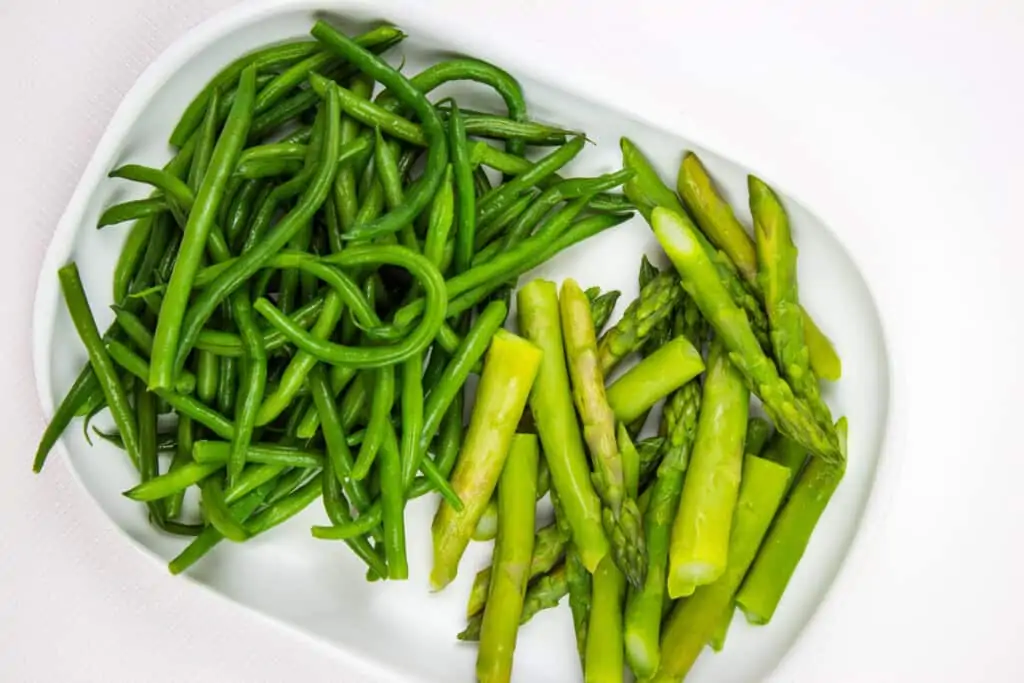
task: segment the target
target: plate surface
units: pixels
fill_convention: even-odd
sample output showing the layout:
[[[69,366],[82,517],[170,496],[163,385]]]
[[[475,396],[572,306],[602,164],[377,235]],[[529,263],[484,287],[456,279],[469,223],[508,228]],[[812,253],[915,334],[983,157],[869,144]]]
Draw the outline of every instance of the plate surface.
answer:
[[[475,648],[456,643],[472,573],[489,560],[489,546],[476,545],[466,554],[458,580],[441,595],[429,594],[425,585],[429,560],[428,527],[435,500],[421,500],[409,507],[411,579],[408,583],[367,584],[361,566],[344,545],[312,540],[307,528],[326,519],[317,505],[279,529],[241,546],[222,545],[191,571],[192,579],[248,607],[310,635],[331,642],[396,680],[450,682],[471,679]],[[35,320],[35,364],[39,393],[48,415],[86,359],[60,299],[55,269],[70,259],[78,261],[99,325],[109,323],[110,276],[125,229],[93,229],[102,208],[140,192],[104,175],[125,161],[158,165],[170,156],[164,141],[186,102],[225,62],[261,44],[305,34],[317,15],[311,4],[291,3],[287,6],[240,11],[202,26],[181,40],[149,69],[122,104],[87,169],[56,232],[40,277]],[[771,626],[757,629],[736,622],[721,656],[704,655],[688,681],[759,680],[776,666],[827,591],[861,518],[884,437],[889,401],[889,371],[881,324],[870,294],[853,261],[824,223],[793,200],[786,200],[801,258],[802,301],[837,345],[844,362],[844,379],[826,394],[835,412],[851,419],[850,464],[847,477],[830,506]],[[498,62],[522,81],[534,117],[585,130],[593,142],[569,171],[580,175],[605,172],[619,167],[618,137],[629,135],[671,180],[683,149],[696,150],[745,220],[745,168],[700,147],[698,141],[645,123],[609,98],[576,96],[571,83],[559,83],[556,73],[529,73],[506,55],[490,54],[480,45],[468,45],[411,9],[408,16],[380,17],[368,3],[353,3],[331,19],[351,31],[383,18],[398,23],[411,36],[390,59],[405,58],[409,73],[456,51]],[[163,562],[179,552],[183,541],[158,534],[144,521],[143,508],[119,495],[135,480],[128,461],[104,443],[90,447],[74,426],[61,444],[82,483],[113,522],[139,546]],[[622,307],[636,294],[636,274],[641,252],[664,261],[653,237],[640,217],[626,224],[558,256],[534,274],[554,279],[572,276],[583,284],[623,290]],[[515,680],[552,683],[579,679],[569,610],[563,608],[542,613],[521,632]],[[469,84],[458,88],[489,105],[491,93]]]

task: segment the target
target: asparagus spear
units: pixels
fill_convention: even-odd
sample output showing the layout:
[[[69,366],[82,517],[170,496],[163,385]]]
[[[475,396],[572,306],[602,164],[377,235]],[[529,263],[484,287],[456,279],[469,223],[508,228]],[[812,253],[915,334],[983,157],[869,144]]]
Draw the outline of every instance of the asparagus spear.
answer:
[[[624,167],[632,169],[636,174],[624,187],[625,193],[649,223],[651,219],[651,213],[656,206],[661,206],[681,214],[687,214],[676,194],[664,184],[651,164],[628,139],[623,138],[622,143]],[[714,266],[724,286],[736,305],[743,309],[747,316],[756,337],[767,352],[771,347],[768,332],[768,322],[758,293],[750,291],[756,288],[756,282],[746,284],[727,254],[717,248],[698,230],[696,236],[707,256]]]
[[[711,346],[696,434],[681,502],[673,524],[669,560],[668,589],[670,597],[675,598],[688,594],[691,586],[707,585],[718,579],[726,568],[730,529],[739,487],[749,403],[749,393],[740,375],[729,360],[721,343],[716,339]]]
[[[563,282],[560,297],[560,311],[574,402],[582,424],[584,439],[589,449],[594,466],[593,481],[604,504],[603,519],[616,563],[633,585],[641,585],[646,571],[646,554],[643,541],[642,520],[634,498],[627,495],[623,459],[617,444],[615,418],[605,394],[604,378],[598,363],[596,336],[586,296],[575,280],[567,279]]]
[[[638,441],[636,445],[640,461],[640,473],[641,487],[643,487],[645,481],[655,470],[661,461],[666,441],[665,437],[655,436]]]
[[[800,444],[782,434],[776,434],[763,453],[763,457],[786,467],[792,472],[790,487],[795,484],[807,458],[807,450]]]
[[[496,496],[492,496],[479,521],[472,535],[472,541],[486,541],[493,540],[497,533],[497,503]],[[536,491],[536,495],[538,500],[547,494],[550,485],[549,472],[542,458],[538,471]],[[533,431],[525,429],[521,431]],[[483,593],[486,594],[486,586]],[[519,425],[522,426],[522,420]]]
[[[694,441],[701,400],[700,382],[695,378],[672,394],[666,403],[663,414],[665,437],[664,457],[658,469],[644,517],[645,536],[648,552],[648,576],[643,588],[629,593],[625,616],[625,649],[628,662],[636,677],[642,680],[654,674],[660,660],[659,639],[665,599],[667,570],[671,529],[678,507],[691,447]],[[701,335],[699,312],[694,317],[692,303],[687,299],[682,303],[684,312],[677,315],[677,332],[694,342]]]
[[[527,589],[524,601],[522,614],[520,620],[520,626],[526,623],[541,611],[556,607],[563,597],[568,594],[568,582],[565,565],[560,564],[549,572],[541,575],[531,582]],[[465,630],[456,636],[462,641],[479,641],[483,614],[476,614],[471,616]]]
[[[754,244],[744,227],[740,224],[728,203],[719,195],[699,158],[691,151],[684,156],[678,175],[677,189],[697,223],[710,240],[727,254],[749,285],[758,290],[758,260]],[[839,380],[842,370],[841,361],[831,343],[806,312],[800,309],[803,320],[805,341],[810,353],[810,365],[819,377],[832,381]]]
[[[609,387],[606,393],[608,401],[617,419],[629,423],[644,413],[659,400],[681,386],[701,372],[704,368],[703,360],[698,350],[684,337],[676,337],[632,368]]]
[[[782,499],[789,477],[789,471],[779,465],[754,456],[745,456],[741,486],[737,502],[735,518],[730,535],[727,570],[715,583],[698,588],[691,597],[676,604],[665,625],[662,640],[660,667],[649,683],[677,683],[684,678],[711,635],[723,612],[729,605],[753,558]]]
[[[751,417],[748,421],[744,451],[746,455],[761,456],[771,432],[771,425],[764,419],[757,417]],[[732,620],[735,610],[735,601],[731,601],[723,613],[710,639],[709,644],[714,651],[718,652],[723,648]],[[790,486],[795,477],[791,475],[790,480]],[[765,459],[771,459],[765,455]]]
[[[626,588],[626,578],[610,557],[606,557],[593,576],[591,598],[584,657],[584,676],[586,683],[621,683],[624,669],[623,604]],[[625,494],[632,499],[638,495],[639,475],[639,456],[624,427],[620,425],[618,431],[618,440],[624,465]]]
[[[495,572],[489,589],[487,606],[483,616],[476,670],[480,683],[508,683],[511,679],[512,661],[528,583],[534,536],[536,479],[539,454],[537,436],[530,434],[516,434],[512,439],[505,465],[498,485],[499,530],[495,548]]]
[[[522,333],[543,351],[540,369],[530,397],[530,406],[551,475],[552,492],[557,494],[566,521],[571,528],[574,545],[588,571],[594,571],[610,547],[601,524],[601,504],[594,489],[580,431],[574,411],[565,360],[557,293],[554,283],[536,279],[520,289],[517,295],[519,326]]]
[[[638,297],[629,306],[619,321],[602,336],[598,348],[601,371],[607,374],[627,355],[638,348],[658,325],[671,317],[672,309],[683,293],[678,285],[678,277],[672,273],[664,273],[656,276],[642,288]]]
[[[779,368],[792,387],[795,395],[805,400],[820,422],[832,424],[831,413],[821,397],[817,378],[810,367],[809,350],[805,342],[803,312],[799,305],[796,267],[797,251],[792,239],[787,215],[778,198],[768,186],[754,176],[748,176],[750,206],[754,224],[758,262],[760,266],[759,278],[770,323],[770,335]]]
[[[563,559],[569,534],[556,524],[550,524],[537,531],[535,536],[529,574],[530,580],[551,570],[554,565]],[[472,617],[484,609],[491,579],[492,567],[487,567],[476,574],[467,607],[467,617]]]
[[[590,573],[584,565],[574,542],[570,540],[566,546],[566,578],[570,609],[572,614],[579,658],[582,666],[584,662],[586,637],[589,620],[590,604],[592,582]],[[571,539],[572,531],[556,491],[552,488],[551,499],[554,509],[556,526]]]
[[[750,623],[765,624],[769,622],[809,542],[815,527],[844,473],[844,466],[835,467],[817,458],[812,458],[806,465],[793,486],[788,498],[775,521],[736,599]],[[841,418],[836,426],[842,447],[845,449],[847,427],[846,418]]]
[[[829,425],[821,425],[805,402],[795,397],[791,388],[779,375],[774,363],[765,355],[757,341],[745,316],[733,303],[696,239],[696,229],[686,216],[658,207],[652,213],[652,226],[658,239],[681,274],[683,286],[697,304],[706,320],[714,327],[729,352],[729,358],[746,379],[752,390],[761,399],[766,411],[780,430],[832,464],[838,465],[843,458],[834,429]]]
[[[455,578],[460,560],[496,486],[516,428],[524,409],[541,361],[542,351],[528,341],[500,329],[493,338],[487,353],[468,430],[450,481],[463,503],[463,510],[458,512],[442,499],[432,525],[434,560],[430,580],[433,590],[441,590]],[[536,485],[536,474],[531,489]]]
[[[602,293],[599,287],[587,288],[585,292],[590,303],[591,313],[593,320],[595,329],[598,334],[605,328],[614,310],[616,304],[622,293],[617,290],[612,290]]]

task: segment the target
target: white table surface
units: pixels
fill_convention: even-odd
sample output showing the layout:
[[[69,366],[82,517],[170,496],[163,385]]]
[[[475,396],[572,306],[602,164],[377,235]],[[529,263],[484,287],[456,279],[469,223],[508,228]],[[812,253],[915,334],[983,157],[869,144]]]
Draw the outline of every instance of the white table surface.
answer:
[[[887,231],[907,231],[918,239],[899,270],[874,275],[873,290],[902,307],[889,332],[896,339],[913,339],[913,329],[939,328],[943,331],[900,351],[901,366],[911,390],[895,398],[908,429],[892,435],[865,523],[832,592],[773,681],[795,682],[1024,681],[1024,553],[1022,539],[1024,464],[1016,397],[1022,376],[1021,276],[1024,96],[1018,77],[1024,58],[1024,4],[1010,0],[879,0],[818,3],[796,0],[739,3],[566,0],[523,0],[511,3],[434,0],[435,10],[518,34],[534,60],[557,60],[576,79],[600,78],[617,91],[698,126],[710,147],[754,149],[752,163],[771,177],[803,162],[824,163],[837,191],[855,191],[879,218],[873,236],[884,250]],[[0,165],[0,270],[4,327],[0,372],[4,448],[0,467],[0,681],[363,681],[332,648],[309,643],[162,572],[123,540],[73,479],[61,458],[54,458],[40,477],[30,474],[31,455],[43,424],[31,370],[31,313],[38,270],[52,230],[117,103],[146,65],[183,32],[232,2],[225,0],[0,1],[0,64],[4,67],[0,125],[5,134]],[[679,71],[707,88],[666,91]],[[696,99],[718,105],[713,120],[687,106]],[[788,134],[774,141],[759,134],[757,118]]]

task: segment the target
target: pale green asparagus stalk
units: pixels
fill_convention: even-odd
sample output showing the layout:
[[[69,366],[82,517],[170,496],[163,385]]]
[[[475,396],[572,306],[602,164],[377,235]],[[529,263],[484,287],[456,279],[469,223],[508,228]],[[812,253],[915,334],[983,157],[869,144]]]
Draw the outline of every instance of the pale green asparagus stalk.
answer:
[[[728,558],[729,536],[739,487],[749,403],[749,393],[739,373],[729,360],[721,343],[716,339],[711,344],[696,434],[680,505],[673,524],[669,559],[668,592],[671,598],[686,596],[694,587],[713,583],[724,572]]]
[[[549,572],[541,575],[531,582],[527,589],[524,601],[522,614],[520,620],[520,626],[526,623],[541,611],[555,607],[568,593],[568,583],[565,565],[560,564]],[[466,629],[457,636],[460,641],[478,641],[480,637],[483,615],[479,613],[470,617]]]
[[[834,467],[818,458],[812,458],[807,462],[793,487],[785,504],[776,518],[736,599],[749,622],[764,625],[770,621],[798,564],[806,549],[816,525],[843,476],[844,466]],[[846,418],[841,418],[836,426],[842,446],[845,450],[847,426]]]
[[[489,541],[494,539],[497,533],[497,503],[496,496],[492,496],[473,533],[472,540],[477,541]],[[548,493],[550,483],[549,472],[545,462],[542,457],[538,470],[537,489],[536,493],[538,500]],[[532,431],[527,428],[521,431]],[[486,595],[486,586],[483,593]]]
[[[726,253],[748,284],[759,289],[758,276],[758,259],[754,243],[725,200],[719,195],[702,163],[694,153],[688,152],[684,157],[678,174],[677,185],[678,192],[701,229],[714,244]],[[842,370],[841,361],[831,343],[806,312],[801,309],[806,344],[810,351],[810,364],[819,377],[832,381],[839,380]]]
[[[676,337],[636,365],[618,379],[607,389],[606,396],[616,418],[628,424],[644,413],[658,401],[683,385],[704,370],[704,363],[700,353],[685,337]]]
[[[631,169],[636,173],[624,186],[625,193],[649,223],[654,207],[660,206],[682,214],[687,213],[678,197],[660,178],[651,164],[631,141],[623,137],[621,141],[624,167]],[[755,335],[766,351],[770,351],[767,318],[763,309],[759,292],[752,292],[756,287],[756,281],[749,283],[745,282],[734,264],[726,253],[716,248],[699,230],[697,238],[735,304],[745,311]]]
[[[746,455],[761,456],[771,433],[771,425],[764,419],[757,417],[751,417],[748,421],[744,451]],[[710,639],[709,644],[715,652],[722,651],[735,610],[734,602],[730,601]],[[791,473],[790,486],[794,479]]]
[[[662,638],[660,667],[649,683],[679,683],[685,677],[729,606],[760,545],[782,499],[789,479],[789,470],[755,456],[745,456],[741,486],[737,502],[735,517],[730,535],[727,569],[715,583],[698,588],[691,597],[676,604],[665,625]]]
[[[460,560],[496,486],[515,431],[523,412],[543,355],[540,349],[526,340],[500,329],[493,338],[487,353],[469,426],[450,481],[463,504],[463,510],[457,511],[442,498],[432,526],[434,561],[430,579],[433,590],[441,590],[455,578]],[[536,471],[530,489],[536,486]]]
[[[670,320],[673,309],[682,294],[677,277],[674,273],[664,273],[656,276],[642,288],[638,297],[628,307],[620,320],[602,336],[598,348],[601,372],[607,374],[626,356],[639,348],[657,326],[666,320]]]
[[[778,429],[803,445],[816,455],[835,465],[841,463],[843,459],[835,432],[831,425],[820,424],[807,404],[794,396],[792,389],[779,375],[774,363],[763,352],[744,313],[738,309],[726,291],[696,238],[696,228],[686,216],[658,207],[652,213],[652,226],[659,241],[680,273],[684,287],[697,304],[706,320],[712,325],[729,352],[729,358],[746,379],[751,389],[762,401],[764,408]]]
[[[590,477],[590,469],[575,413],[566,365],[557,292],[554,282],[534,280],[520,289],[517,296],[520,331],[543,351],[543,356],[535,385],[530,395],[530,407],[550,472],[552,490],[559,498],[564,518],[572,530],[574,545],[587,571],[594,571],[610,547],[601,522],[601,504]]]
[[[617,444],[615,416],[605,394],[604,377],[598,362],[597,344],[588,301],[583,291],[573,279],[563,281],[559,302],[563,333],[574,402],[582,425],[584,439],[589,449],[594,467],[593,479],[598,493],[605,505],[603,519],[616,563],[633,585],[642,585],[646,568],[646,554],[643,540],[642,519],[634,497],[627,496],[623,459]]]
[[[589,620],[592,581],[592,576],[584,564],[574,542],[570,540],[566,546],[565,559],[566,578],[570,609],[572,614],[578,654],[582,668],[584,662],[586,637]],[[552,488],[550,497],[553,506],[556,526],[571,540],[572,529],[567,519],[559,497],[556,491]]]
[[[832,424],[831,413],[821,397],[817,378],[811,368],[808,347],[805,342],[803,309],[799,305],[797,278],[797,248],[793,242],[786,212],[775,193],[764,183],[754,176],[748,176],[750,206],[754,224],[759,270],[759,279],[770,324],[770,335],[778,367],[793,389],[796,396],[805,400],[820,422]]]
[[[550,571],[564,556],[569,534],[554,523],[539,529],[535,536],[529,575],[531,579]],[[476,574],[467,607],[467,617],[472,617],[484,610],[490,583],[492,568],[487,567]]]
[[[700,382],[695,378],[670,395],[663,412],[665,439],[663,460],[657,470],[657,478],[652,486],[644,516],[645,537],[648,553],[648,573],[644,587],[629,592],[625,614],[625,651],[630,667],[639,680],[644,680],[656,672],[660,658],[660,632],[666,596],[668,560],[672,525],[678,508],[690,452],[695,439],[701,400]],[[694,317],[692,304],[685,298],[682,312],[677,314],[677,333],[696,343],[702,327],[698,312]]]
[[[624,669],[623,603],[626,589],[626,578],[609,556],[604,559],[593,577],[590,609],[584,657],[584,677],[586,683],[621,683]],[[620,428],[618,432],[624,454],[626,491],[627,496],[635,498],[638,492],[639,470],[639,457],[625,430]]]
[[[536,484],[539,453],[537,436],[530,434],[515,434],[498,485],[499,526],[494,555],[494,570],[482,623],[476,670],[478,680],[482,683],[508,683],[511,679],[513,657],[528,584],[534,537]]]

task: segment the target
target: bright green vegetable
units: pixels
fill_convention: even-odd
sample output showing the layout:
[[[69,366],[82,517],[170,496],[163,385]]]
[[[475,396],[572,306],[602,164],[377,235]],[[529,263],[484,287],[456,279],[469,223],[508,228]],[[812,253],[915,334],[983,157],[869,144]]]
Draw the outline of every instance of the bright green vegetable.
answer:
[[[729,360],[721,344],[716,340],[711,346],[696,433],[679,509],[673,524],[669,560],[668,591],[671,598],[687,595],[693,586],[707,585],[718,579],[725,570],[728,556],[730,530],[740,484],[749,402],[749,393],[741,377]]]
[[[704,363],[699,352],[685,337],[677,337],[667,343],[628,371],[612,384],[607,391],[608,401],[618,420],[628,423],[642,415],[657,402],[693,378],[704,369]]]
[[[677,186],[680,195],[699,226],[713,243],[726,253],[748,284],[758,287],[758,263],[754,243],[729,206],[717,192],[704,166],[696,155],[690,152],[685,155],[679,170]],[[810,363],[817,376],[834,382],[840,378],[842,370],[841,362],[831,343],[805,311],[803,313],[805,341],[810,352]]]
[[[683,679],[710,638],[722,615],[729,606],[763,539],[774,515],[780,504],[789,480],[789,471],[778,465],[754,456],[746,456],[743,467],[742,483],[737,501],[735,518],[730,535],[728,554],[729,564],[722,576],[712,584],[698,588],[690,598],[678,602],[665,624],[662,642],[660,667],[654,677],[650,679],[652,683],[677,683]]]
[[[552,490],[557,493],[564,518],[571,529],[575,548],[588,571],[594,571],[609,549],[609,542],[602,527],[600,502],[591,480],[589,467],[574,409],[565,357],[557,291],[553,282],[533,280],[518,291],[519,326],[522,333],[544,353],[530,399],[530,406],[551,474]]]
[[[672,311],[683,294],[677,278],[674,274],[666,273],[657,276],[643,287],[637,299],[631,303],[619,321],[601,337],[599,348],[599,357],[602,373],[610,373],[623,358],[631,352],[638,349],[658,325],[671,318]]]
[[[584,662],[584,676],[586,683],[621,683],[624,669],[623,640],[623,603],[627,580],[610,555],[602,560],[593,576],[591,604],[589,613]]]
[[[812,458],[799,474],[785,503],[779,512],[736,599],[750,623],[765,624],[770,621],[810,540],[816,525],[843,476],[844,468],[831,466],[820,458]],[[836,426],[841,444],[845,450],[847,424],[845,418],[841,418]]]
[[[791,387],[780,377],[774,364],[763,352],[745,316],[732,301],[695,236],[695,228],[685,216],[657,207],[652,214],[652,226],[658,239],[681,275],[684,288],[697,304],[706,320],[712,325],[729,352],[729,357],[761,400],[767,413],[780,430],[832,464],[837,465],[843,461],[834,428],[819,424],[807,404],[794,396]]]
[[[542,351],[526,340],[500,330],[495,334],[486,357],[468,432],[450,481],[465,507],[458,513],[445,501],[441,502],[433,523],[434,560],[430,578],[432,590],[440,590],[453,580],[458,570],[458,563],[495,488],[511,442],[541,362]]]
[[[533,550],[537,470],[539,454],[536,435],[517,434],[512,439],[498,486],[499,526],[494,555],[495,561],[482,624],[476,670],[478,680],[484,683],[511,681],[512,661],[528,583]]]
[[[615,416],[605,395],[603,374],[599,365],[596,337],[588,298],[574,280],[568,278],[563,282],[559,300],[562,328],[574,402],[582,425],[584,438],[594,464],[593,482],[606,507],[603,518],[616,563],[633,585],[642,585],[646,571],[646,553],[643,540],[642,519],[633,497],[627,495],[623,458],[619,451],[616,435]]]

